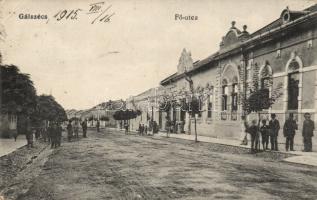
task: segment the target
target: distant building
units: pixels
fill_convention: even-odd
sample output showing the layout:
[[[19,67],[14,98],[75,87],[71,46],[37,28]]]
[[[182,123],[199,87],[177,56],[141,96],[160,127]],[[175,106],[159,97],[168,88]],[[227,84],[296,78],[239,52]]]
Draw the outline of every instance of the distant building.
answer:
[[[88,126],[92,127],[96,125],[97,120],[100,120],[101,127],[102,126],[117,127],[118,122],[113,118],[113,114],[118,110],[122,109],[125,110],[126,108],[126,102],[122,100],[114,100],[116,101],[109,100],[111,101],[104,102],[97,105],[89,109],[83,110],[74,110],[76,109],[67,110],[66,113],[69,119],[77,118],[82,121],[86,119],[87,121],[88,119]]]

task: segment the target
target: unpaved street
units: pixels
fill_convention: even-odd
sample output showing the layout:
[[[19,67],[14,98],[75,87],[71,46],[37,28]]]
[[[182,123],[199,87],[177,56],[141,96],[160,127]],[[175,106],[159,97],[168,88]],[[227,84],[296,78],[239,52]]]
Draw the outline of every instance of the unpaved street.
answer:
[[[131,135],[125,135],[121,132],[112,131],[97,133],[93,131],[88,131],[88,138],[69,143],[64,142],[60,148],[53,150],[46,148],[44,152],[48,155],[44,164],[35,166],[33,170],[38,170],[38,174],[27,181],[30,189],[18,195],[17,199],[33,200],[38,199],[72,199],[76,200],[81,199],[288,199],[317,199],[317,168],[286,163],[280,160],[287,155],[267,153],[255,155],[249,154],[246,150],[222,145],[181,140],[178,139]]]

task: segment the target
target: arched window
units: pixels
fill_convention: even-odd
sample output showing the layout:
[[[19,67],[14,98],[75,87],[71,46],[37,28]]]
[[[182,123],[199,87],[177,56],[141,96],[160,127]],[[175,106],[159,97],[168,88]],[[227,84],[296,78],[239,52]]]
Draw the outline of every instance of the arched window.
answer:
[[[268,98],[270,97],[270,93],[272,89],[273,82],[272,73],[272,69],[269,64],[268,61],[266,61],[264,66],[262,66],[259,72],[259,84],[260,88],[266,97]],[[268,106],[264,109],[269,109],[269,104]]]
[[[270,88],[272,84],[272,69],[268,63],[266,63],[265,66],[262,67],[259,72],[260,82],[260,88],[263,89],[270,89]]]
[[[207,106],[208,104],[207,117],[208,118],[212,118],[212,114],[213,104],[213,93],[212,93],[208,95],[208,100],[207,98],[208,103]]]
[[[237,111],[238,109],[238,78],[236,77],[233,78],[232,90],[232,94],[231,103],[232,111]]]
[[[236,83],[235,82],[232,86],[232,101],[231,103],[232,107],[232,111],[237,111],[238,107],[237,98],[238,100],[238,84]]]
[[[227,109],[228,99],[228,85],[227,85],[228,83],[225,78],[222,83],[222,111],[225,111],[229,109]]]
[[[298,109],[298,105],[299,87],[299,65],[298,63],[294,58],[289,65],[288,70],[288,110],[296,110]]]

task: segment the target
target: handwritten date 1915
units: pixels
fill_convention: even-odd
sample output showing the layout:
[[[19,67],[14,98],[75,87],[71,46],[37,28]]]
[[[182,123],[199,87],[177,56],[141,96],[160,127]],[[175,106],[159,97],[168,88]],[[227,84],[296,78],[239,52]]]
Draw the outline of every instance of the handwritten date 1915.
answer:
[[[104,2],[99,2],[97,3],[93,3],[89,5],[89,7],[88,12],[85,13],[83,9],[78,9],[66,10],[68,9],[61,10],[54,15],[54,18],[58,21],[72,20],[73,21],[77,20],[80,15],[80,19],[83,15],[90,15],[92,18],[91,24],[93,24],[96,22],[102,23],[101,22],[107,23],[105,22],[110,22],[113,15],[115,15],[115,12],[111,12],[110,9],[112,8],[112,4],[106,7]]]
[[[77,9],[75,10],[61,10],[56,14],[54,15],[54,19],[55,17],[57,21],[59,21],[63,19],[68,20],[68,19],[73,20],[77,20],[78,15],[82,9]]]

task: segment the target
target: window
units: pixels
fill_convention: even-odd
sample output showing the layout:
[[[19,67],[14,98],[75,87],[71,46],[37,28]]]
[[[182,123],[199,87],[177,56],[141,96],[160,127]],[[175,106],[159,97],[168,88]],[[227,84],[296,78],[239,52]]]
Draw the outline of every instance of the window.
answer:
[[[208,105],[207,103],[208,107],[207,114],[207,118],[211,118],[212,116],[212,101],[213,95],[211,95],[213,94],[209,95],[208,100]]]
[[[199,106],[198,104],[199,108],[198,117],[202,117],[202,98],[204,97],[201,96],[198,98],[199,102]]]
[[[236,83],[232,85],[232,111],[237,111],[238,106],[237,102],[238,94],[238,84]]]
[[[270,85],[270,77],[263,77],[261,80],[261,88],[264,89],[269,89]]]
[[[297,72],[293,73],[290,73],[288,76],[288,109],[291,110],[297,110],[298,108],[298,104],[299,86],[299,73]]]
[[[226,111],[227,110],[228,92],[228,86],[226,85],[222,87],[222,111]]]

